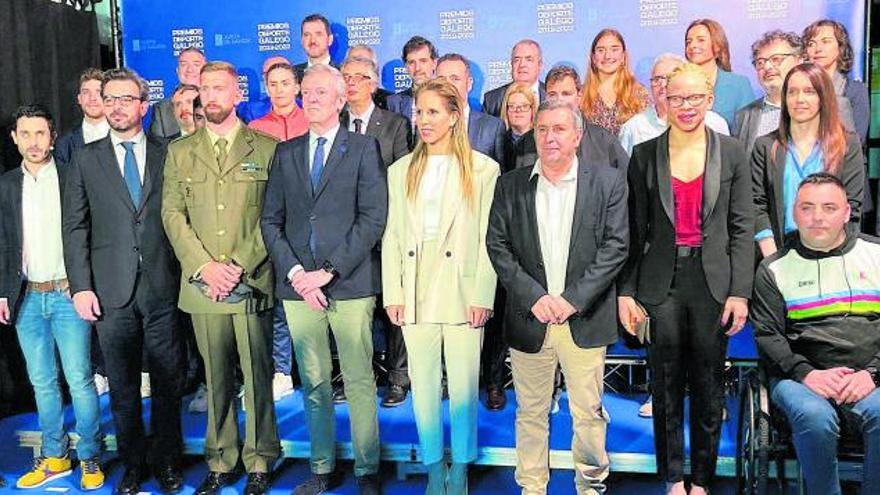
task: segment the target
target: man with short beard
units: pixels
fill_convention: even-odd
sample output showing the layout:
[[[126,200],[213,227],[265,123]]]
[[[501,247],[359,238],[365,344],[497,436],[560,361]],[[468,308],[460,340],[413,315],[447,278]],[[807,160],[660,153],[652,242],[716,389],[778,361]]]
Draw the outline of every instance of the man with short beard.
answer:
[[[194,120],[194,108],[193,101],[198,95],[198,86],[187,84],[182,84],[175,89],[172,98],[175,119],[180,127],[180,132],[169,137],[170,140],[189,135],[195,132],[196,128]]]
[[[191,314],[197,343],[205,364],[208,392],[208,418],[205,453],[210,471],[195,493],[199,495],[217,494],[224,485],[235,483],[237,466],[242,463],[249,476],[244,492],[249,495],[266,493],[270,481],[269,472],[281,452],[272,397],[272,332],[273,274],[260,229],[260,216],[270,165],[276,146],[275,139],[244,126],[233,110],[241,100],[237,69],[227,62],[212,62],[201,68],[200,97],[207,121],[206,127],[170,144],[165,167],[165,187],[162,200],[162,216],[165,228],[181,267],[179,308]],[[240,363],[245,383],[246,434],[243,445],[239,438],[235,380],[235,362]]]
[[[59,137],[54,146],[53,155],[58,165],[65,166],[71,159],[74,152],[88,143],[96,141],[107,136],[110,128],[104,115],[104,107],[101,98],[101,88],[103,73],[100,69],[88,68],[80,76],[77,97],[77,102],[83,114],[83,119],[81,125]]]
[[[325,64],[334,67],[338,66],[333,63],[329,50],[334,41],[334,36],[332,33],[329,20],[321,14],[311,14],[304,18],[301,24],[301,44],[303,49],[307,55],[307,61],[294,66],[296,73],[297,82],[302,82],[304,75],[306,69],[317,64]]]
[[[111,402],[119,454],[126,470],[115,490],[118,495],[137,494],[151,467],[163,493],[175,493],[182,488],[182,475],[178,463],[182,448],[180,420],[180,399],[182,355],[178,315],[174,290],[180,272],[164,233],[160,215],[163,162],[166,150],[163,142],[146,136],[141,126],[148,107],[149,88],[142,78],[128,69],[114,69],[106,72],[102,88],[102,96],[111,132],[106,138],[87,145],[75,153],[65,183],[62,227],[65,264],[74,305],[80,317],[96,325],[111,389]],[[143,424],[140,388],[143,355],[150,370],[152,395],[149,441]]]

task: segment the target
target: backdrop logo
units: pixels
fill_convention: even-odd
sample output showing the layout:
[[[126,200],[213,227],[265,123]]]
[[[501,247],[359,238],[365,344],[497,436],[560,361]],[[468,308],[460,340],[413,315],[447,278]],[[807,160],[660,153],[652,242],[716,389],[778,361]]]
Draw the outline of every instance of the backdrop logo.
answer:
[[[410,87],[412,82],[408,72],[405,67],[401,66],[399,67],[394,67],[393,72],[393,81],[394,85],[393,89],[395,93],[406,89]]]
[[[282,51],[291,49],[291,31],[289,22],[276,22],[272,23],[261,23],[257,24],[258,41],[260,52],[269,51]]]
[[[249,96],[249,81],[248,76],[243,74],[239,74],[238,79],[239,87],[241,91],[242,95],[242,101],[246,102],[250,101]]]
[[[786,0],[746,0],[746,10],[750,19],[773,19],[789,17],[789,2]]]
[[[439,13],[440,27],[440,40],[469,40],[475,38],[475,17],[474,10],[468,9],[466,10],[461,10],[443,11]]]
[[[679,13],[678,0],[640,0],[640,27],[662,26],[675,25],[679,23]]]
[[[151,80],[147,80],[147,84],[149,88],[149,100],[151,103],[159,101],[165,99],[164,81],[160,79],[155,79]]]
[[[182,50],[192,47],[194,47],[204,51],[204,33],[202,28],[182,28],[180,29],[172,29],[171,33],[172,39],[173,53],[175,57],[179,55]]]
[[[167,48],[167,45],[163,43],[159,43],[156,39],[132,39],[132,51],[137,52],[155,50],[163,50]]]
[[[348,17],[346,20],[346,25],[349,37],[349,47],[360,44],[367,45],[379,45],[381,42],[381,25],[379,16],[372,16],[368,17]]]
[[[559,2],[557,3],[545,3],[537,5],[537,28],[539,34],[572,32],[575,30],[574,9],[574,2]]]
[[[214,36],[214,45],[217,47],[249,44],[253,41],[249,38],[246,38],[237,33],[216,33]]]
[[[509,59],[502,60],[489,60],[486,65],[485,88],[488,90],[496,88],[508,83],[511,82],[510,70],[511,66]]]

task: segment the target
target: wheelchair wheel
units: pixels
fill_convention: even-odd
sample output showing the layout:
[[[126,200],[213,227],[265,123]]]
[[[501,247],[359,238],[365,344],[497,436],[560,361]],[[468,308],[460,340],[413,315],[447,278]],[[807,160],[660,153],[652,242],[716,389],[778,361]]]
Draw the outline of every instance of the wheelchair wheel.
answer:
[[[760,387],[760,382],[756,374],[750,374],[743,382],[740,395],[739,412],[739,419],[737,431],[737,442],[736,471],[738,483],[738,493],[744,495],[765,495],[767,491],[769,468],[770,425],[768,412],[768,403],[765,390]]]

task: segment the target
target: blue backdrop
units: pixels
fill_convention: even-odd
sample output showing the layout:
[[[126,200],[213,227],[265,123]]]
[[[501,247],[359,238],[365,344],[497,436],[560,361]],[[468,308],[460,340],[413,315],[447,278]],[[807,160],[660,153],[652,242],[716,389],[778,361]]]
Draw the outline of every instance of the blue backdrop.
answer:
[[[509,81],[509,51],[517,39],[534,38],[544,47],[545,72],[559,61],[574,64],[583,75],[589,45],[597,32],[606,27],[615,27],[625,36],[632,65],[642,83],[646,83],[653,58],[661,52],[683,53],[685,27],[695,18],[710,17],[722,23],[730,41],[733,70],[750,78],[759,93],[750,61],[750,44],[763,32],[776,28],[800,32],[808,23],[826,16],[847,25],[856,54],[853,77],[864,78],[865,5],[863,0],[637,0],[551,2],[531,0],[458,0],[454,2],[428,2],[408,0],[327,0],[322,2],[282,0],[250,0],[246,2],[219,2],[215,0],[122,0],[122,27],[125,64],[149,79],[152,101],[169,96],[176,84],[176,54],[192,44],[203,49],[210,60],[226,60],[238,66],[246,99],[258,97],[263,91],[259,73],[263,59],[274,54],[286,55],[294,64],[306,60],[299,39],[301,18],[318,11],[331,20],[334,37],[331,53],[334,61],[341,61],[348,46],[360,43],[372,45],[379,55],[383,87],[395,92],[410,85],[400,57],[400,48],[411,35],[419,34],[433,41],[441,54],[456,51],[471,59],[475,81],[471,101],[481,100],[481,94]]]

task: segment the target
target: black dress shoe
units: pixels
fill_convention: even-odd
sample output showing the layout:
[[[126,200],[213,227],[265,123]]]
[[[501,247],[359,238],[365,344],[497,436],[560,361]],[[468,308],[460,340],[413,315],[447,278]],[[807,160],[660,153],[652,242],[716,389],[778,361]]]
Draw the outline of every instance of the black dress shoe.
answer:
[[[248,474],[247,483],[244,492],[245,495],[265,495],[268,491],[270,481],[270,477],[269,473],[255,472]]]
[[[159,485],[161,491],[166,494],[173,494],[177,493],[181,490],[183,478],[181,470],[172,463],[164,463],[156,466],[153,473]]]
[[[137,495],[140,491],[141,484],[146,478],[144,469],[139,466],[131,466],[126,468],[122,478],[115,488],[114,493],[117,495]]]
[[[360,495],[381,495],[381,485],[377,474],[366,475],[357,477],[357,483]]]
[[[402,386],[392,384],[387,388],[386,393],[381,403],[381,406],[386,408],[397,407],[405,402],[407,395],[407,389]]]
[[[340,385],[340,386],[334,388],[333,393],[332,399],[334,404],[344,404],[347,399],[345,393],[344,386]]]
[[[218,493],[222,487],[233,484],[235,483],[238,477],[238,473],[223,473],[211,471],[208,474],[193,494],[198,495],[214,495]]]
[[[303,483],[297,486],[293,491],[293,495],[319,495],[324,493],[337,487],[341,484],[338,476],[336,476],[334,472],[329,474],[314,474],[307,480]]]
[[[486,407],[491,411],[498,411],[504,409],[507,403],[507,398],[503,389],[496,387],[487,388],[487,394]]]

